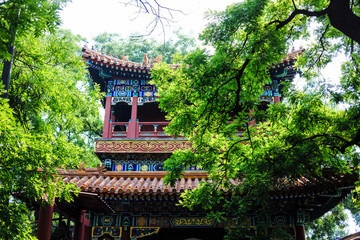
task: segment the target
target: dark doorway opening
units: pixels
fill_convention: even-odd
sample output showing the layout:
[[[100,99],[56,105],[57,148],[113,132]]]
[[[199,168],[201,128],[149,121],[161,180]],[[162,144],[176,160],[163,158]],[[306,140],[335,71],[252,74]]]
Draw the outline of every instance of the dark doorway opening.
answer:
[[[159,107],[159,106],[158,102],[153,102],[149,103],[145,103],[144,105],[139,105],[138,108],[138,118],[140,122],[154,122],[165,121],[165,112],[162,111]]]
[[[140,240],[185,240],[189,239],[210,240],[221,240],[224,238],[224,234],[225,232],[223,228],[161,228],[158,233],[147,237],[137,239]]]
[[[98,238],[98,240],[114,240],[114,237],[113,237],[108,234],[106,234]]]
[[[115,116],[115,122],[129,122],[129,120],[131,117],[131,107],[133,106],[126,104],[128,103],[122,102],[118,102],[117,104],[113,106],[113,113]]]

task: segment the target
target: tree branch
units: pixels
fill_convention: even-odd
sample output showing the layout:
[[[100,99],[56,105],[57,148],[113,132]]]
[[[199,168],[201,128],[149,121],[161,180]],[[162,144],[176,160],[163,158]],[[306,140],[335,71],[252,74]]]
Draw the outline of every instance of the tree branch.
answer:
[[[327,9],[326,9],[319,11],[311,11],[300,9],[295,9],[287,19],[283,21],[277,20],[275,20],[269,23],[268,25],[273,25],[271,24],[277,23],[276,30],[277,30],[283,27],[289,23],[298,15],[303,15],[311,17],[316,16],[314,17],[319,17],[324,15],[327,13]]]
[[[85,122],[89,128],[88,131],[92,132],[98,136],[101,137],[102,136],[102,132],[97,129],[94,129],[91,125],[86,119]]]
[[[345,143],[340,148],[340,152],[343,153],[344,153],[346,148],[360,141],[360,130],[359,130],[356,136],[353,140],[349,141],[339,136],[326,134],[319,134],[311,136],[312,137],[305,138],[295,142],[292,146],[285,150],[285,152],[288,152],[294,148],[299,144],[307,141],[317,139],[315,138],[326,137],[335,138]]]
[[[298,15],[304,15],[310,17],[318,17],[322,16],[326,14],[329,18],[331,25],[353,40],[360,44],[360,31],[357,30],[360,29],[360,18],[352,11],[353,5],[351,5],[350,1],[346,0],[331,0],[329,5],[327,8],[320,11],[310,11],[302,9],[297,9],[295,5],[294,6],[295,9],[286,20],[282,21],[278,20],[271,21],[268,25],[273,25],[271,24],[277,23],[276,29],[280,29],[289,23]]]
[[[141,12],[145,12],[147,14],[153,15],[153,18],[147,26],[148,32],[144,35],[137,36],[133,36],[131,37],[136,37],[147,36],[153,33],[159,23],[162,29],[163,33],[165,33],[164,26],[167,23],[174,22],[174,18],[173,13],[176,12],[186,15],[183,11],[176,9],[169,8],[162,5],[156,0],[127,0],[123,1],[125,2],[121,1],[119,2],[123,4],[126,6],[128,5],[137,7],[139,9],[138,14],[138,16]]]
[[[356,134],[354,138],[350,141],[347,141],[342,147],[341,145],[340,151],[341,153],[345,153],[346,148],[352,146],[352,145],[356,145],[359,146],[360,144],[360,129],[359,129]]]

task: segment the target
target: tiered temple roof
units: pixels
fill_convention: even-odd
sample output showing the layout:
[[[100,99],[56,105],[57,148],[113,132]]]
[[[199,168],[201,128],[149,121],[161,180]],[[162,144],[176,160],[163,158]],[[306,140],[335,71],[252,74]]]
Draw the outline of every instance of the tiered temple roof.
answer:
[[[164,183],[165,171],[161,172],[128,171],[124,172],[105,171],[102,167],[97,168],[89,168],[74,170],[69,170],[59,169],[58,174],[63,177],[63,181],[67,183],[74,183],[76,187],[80,188],[82,193],[97,194],[103,199],[141,199],[148,197],[156,196],[162,199],[179,198],[184,191],[196,188],[201,181],[210,181],[206,171],[194,171],[184,172],[183,177],[176,182],[174,187]],[[277,183],[273,188],[270,194],[270,200],[282,202],[293,201],[293,208],[305,208],[311,210],[310,219],[312,220],[318,218],[345,198],[354,188],[354,182],[358,180],[358,175],[354,173],[340,174],[335,174],[329,169],[325,169],[322,177],[302,177],[294,181],[282,180]],[[229,179],[230,183],[234,185],[241,184],[241,180]],[[226,189],[223,190],[225,196],[231,197]]]

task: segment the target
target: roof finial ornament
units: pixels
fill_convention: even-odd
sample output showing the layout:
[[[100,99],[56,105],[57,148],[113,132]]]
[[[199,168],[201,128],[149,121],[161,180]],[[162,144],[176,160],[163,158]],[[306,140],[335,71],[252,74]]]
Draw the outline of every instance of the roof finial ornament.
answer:
[[[103,173],[107,171],[106,166],[105,164],[99,165],[101,164],[97,164],[97,170],[100,175],[101,175],[105,174]]]
[[[121,59],[124,61],[128,61],[129,56],[127,56],[121,55]]]
[[[154,61],[156,63],[158,63],[162,61],[162,56],[157,56]]]
[[[144,54],[143,65],[147,65],[148,63],[148,61],[147,54]]]
[[[58,170],[62,170],[66,173],[67,173],[67,169],[68,169],[66,165],[65,164],[64,169],[60,164],[58,167]]]
[[[85,162],[81,162],[83,163],[80,163],[77,167],[80,172],[86,171],[85,170]]]

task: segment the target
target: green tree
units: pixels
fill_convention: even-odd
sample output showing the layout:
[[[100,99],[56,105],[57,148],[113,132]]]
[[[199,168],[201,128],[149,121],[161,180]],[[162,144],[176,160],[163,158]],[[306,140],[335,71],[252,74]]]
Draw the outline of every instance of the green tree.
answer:
[[[143,62],[144,54],[147,54],[149,59],[152,57],[162,56],[164,62],[170,63],[174,62],[173,55],[177,54],[184,55],[190,52],[195,46],[195,39],[184,34],[179,30],[175,32],[175,37],[171,39],[164,42],[160,42],[153,39],[148,39],[144,37],[139,37],[127,39],[123,39],[119,34],[106,33],[106,32],[99,35],[94,38],[95,43],[94,47],[100,51],[102,51],[116,55],[120,58],[120,56],[129,56],[129,61],[139,62]]]
[[[202,183],[200,187],[184,194],[182,204],[190,208],[200,206],[214,212],[214,216],[220,218],[229,213],[236,216],[243,216],[248,210],[255,209],[264,214],[269,210],[268,191],[283,178],[293,181],[302,176],[320,176],[325,165],[339,173],[350,172],[347,161],[358,169],[359,157],[355,150],[360,145],[359,98],[360,89],[358,65],[359,47],[357,38],[355,33],[360,31],[355,26],[360,21],[357,15],[360,9],[357,1],[290,1],[249,0],[229,6],[224,12],[212,12],[208,15],[211,21],[200,37],[206,44],[214,47],[215,51],[211,55],[201,48],[183,58],[183,67],[174,71],[165,64],[158,64],[152,73],[155,83],[158,87],[160,98],[160,105],[167,113],[170,123],[166,131],[175,136],[183,136],[191,141],[193,150],[175,152],[165,165],[172,171],[167,177],[168,182],[174,182],[187,167],[198,166],[209,171],[212,182]],[[269,66],[280,61],[285,57],[293,43],[299,39],[315,39],[298,58],[296,66],[302,69],[303,77],[310,80],[317,76],[317,70],[327,65],[338,52],[345,53],[347,60],[342,67],[342,77],[339,85],[335,89],[325,85],[311,94],[297,90],[291,86],[287,87],[285,102],[270,105],[266,112],[259,108],[259,96],[263,91],[262,86],[270,81],[268,73]],[[221,195],[221,189],[227,189],[242,196],[228,201]],[[232,178],[244,179],[242,184],[235,185],[230,182]],[[345,111],[338,111],[333,105],[340,104],[347,106]],[[249,125],[249,117],[258,123],[256,127]],[[340,19],[338,13],[342,13],[345,19],[354,19],[347,22]],[[242,135],[235,134],[242,130]]]
[[[307,230],[307,239],[323,239],[332,240],[336,237],[344,237],[348,235],[344,228],[347,226],[346,220],[348,219],[346,214],[344,211],[345,209],[343,204],[340,204],[323,216],[306,225]]]
[[[10,1],[2,1],[0,4],[0,13],[1,18],[0,25],[0,55],[2,58],[8,54],[7,46],[14,45],[16,37],[20,38],[30,32],[38,36],[47,31],[51,31],[60,24],[59,11],[63,5],[68,1],[65,0],[14,0]],[[7,56],[8,59],[11,56]]]
[[[81,153],[89,164],[95,161],[96,157],[91,155],[92,139],[100,135],[102,122],[98,112],[100,95],[96,86],[91,85],[90,80],[87,76],[86,66],[82,61],[80,45],[84,44],[81,37],[72,35],[69,31],[64,30],[60,30],[53,34],[48,34],[38,38],[33,38],[30,34],[19,41],[19,45],[16,51],[14,61],[14,67],[12,77],[12,82],[9,95],[9,103],[16,118],[23,127],[42,134],[54,134],[59,137],[64,136],[70,142],[82,147],[88,150]]]
[[[18,39],[15,54],[9,96],[7,100],[1,99],[0,156],[0,239],[24,239],[31,238],[29,223],[26,219],[27,209],[24,203],[46,198],[50,200],[54,197],[71,200],[70,191],[78,191],[72,186],[63,184],[56,176],[56,169],[60,167],[64,168],[68,166],[73,168],[83,161],[93,165],[98,161],[91,150],[93,145],[92,140],[97,133],[101,125],[98,110],[100,106],[99,100],[101,96],[98,88],[90,85],[88,79],[85,65],[82,60],[80,44],[81,38],[74,36],[69,31],[57,31],[52,34],[45,34],[37,38],[31,33]],[[16,201],[10,197],[12,193],[23,201]]]
[[[0,58],[3,62],[2,77],[2,81],[5,86],[6,91],[2,96],[6,98],[8,93],[9,84],[15,47],[16,43],[16,39],[30,33],[30,32],[36,36],[40,35],[47,31],[53,31],[60,23],[60,19],[58,13],[61,8],[68,0],[14,0],[12,1],[2,1],[0,4]]]
[[[360,211],[358,197],[358,192],[353,192],[355,193],[351,195],[343,202],[344,204],[345,209],[349,210],[354,220],[358,227],[360,227]]]

